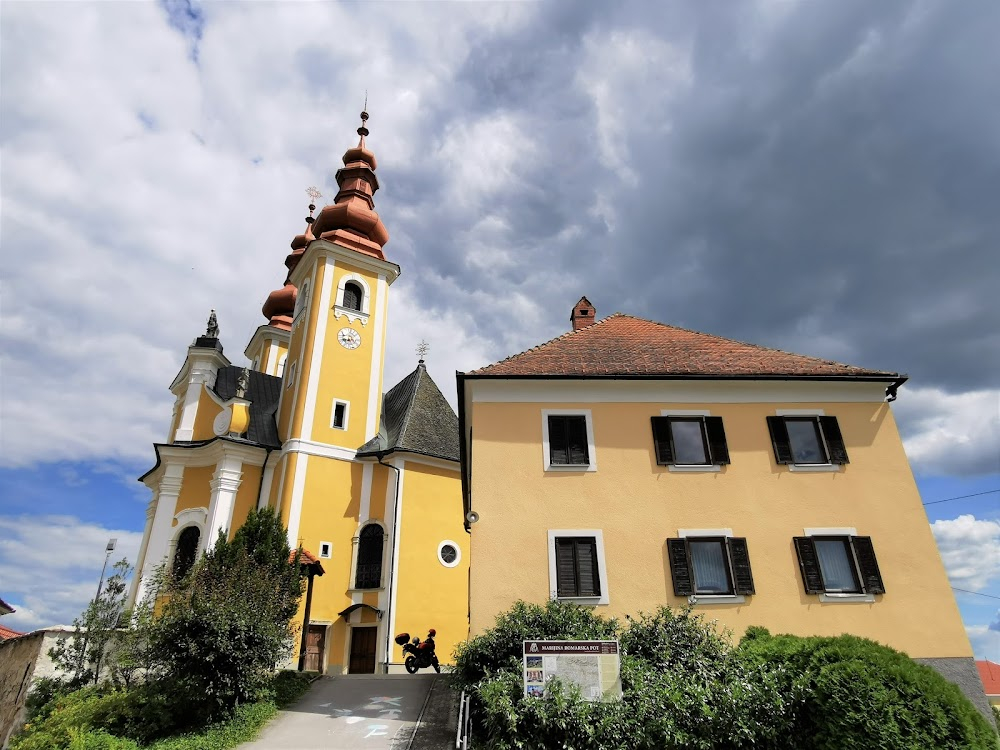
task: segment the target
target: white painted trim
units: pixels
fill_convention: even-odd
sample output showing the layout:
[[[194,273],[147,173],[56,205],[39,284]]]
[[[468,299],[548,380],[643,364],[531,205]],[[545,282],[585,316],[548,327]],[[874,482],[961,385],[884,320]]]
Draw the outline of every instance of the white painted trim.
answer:
[[[694,416],[711,416],[711,411],[698,409],[693,410],[661,409],[660,416],[668,417],[673,416],[681,417]]]
[[[825,603],[847,604],[852,603],[875,603],[875,598],[873,594],[835,593],[823,593],[818,595],[820,602]]]
[[[268,506],[270,502],[273,480],[274,469],[278,460],[280,460],[281,455],[280,451],[274,451],[269,454],[264,466],[261,482],[260,490],[257,503],[257,508],[262,509]]]
[[[388,626],[390,634],[394,634],[396,630],[396,616],[398,609],[398,569],[404,498],[405,460],[401,458],[394,458],[389,462],[398,468],[399,472],[393,472],[397,476],[398,486],[394,494],[393,501],[398,496],[398,502],[392,509],[392,514],[386,513],[388,527],[396,530],[392,546],[390,564],[390,582],[389,586],[391,597],[388,603]]]
[[[297,459],[293,480],[292,493],[289,509],[288,528],[288,535],[289,545],[293,550],[299,546],[299,529],[303,502],[304,488],[309,454],[303,452]]]
[[[369,519],[370,515],[371,495],[371,491],[373,475],[373,464],[369,462],[362,463],[362,476],[358,519],[359,523],[363,523]]]
[[[884,402],[886,382],[855,381],[749,380],[701,380],[559,379],[537,380],[477,379],[472,377],[465,381],[470,388],[472,403],[713,403],[777,403]]]
[[[835,473],[843,470],[843,465],[839,464],[828,464],[786,464],[790,472],[803,473]]]
[[[297,371],[297,361],[293,361],[288,368],[287,374],[287,378],[285,378],[285,390],[289,389],[295,383]],[[293,407],[293,413],[294,411],[294,405]]]
[[[282,447],[282,454],[298,453],[350,461],[355,459],[357,451],[353,449],[304,439],[292,439],[286,441]]]
[[[722,471],[720,464],[690,465],[669,464],[666,468],[669,472],[678,473],[717,473]]]
[[[440,564],[447,568],[454,568],[461,562],[462,554],[461,547],[455,542],[449,539],[445,539],[440,542],[437,547],[437,557]],[[450,563],[446,562],[442,556],[442,551],[445,546],[452,546],[457,552],[455,560]]]
[[[747,598],[743,595],[717,595],[693,594],[688,597],[689,604],[709,605],[720,604],[744,604]]]
[[[381,406],[380,402],[382,381],[382,367],[384,355],[385,339],[387,321],[388,285],[384,274],[379,274],[377,286],[377,309],[371,357],[369,391],[365,435],[374,435],[378,428],[378,418]]]
[[[778,416],[825,416],[825,411],[822,409],[776,409],[774,413]]]
[[[192,447],[169,444],[156,446],[157,455],[161,464],[142,479],[144,484],[152,490],[157,491],[162,477],[169,476],[169,466],[195,467],[214,466],[226,457],[236,458],[242,463],[253,466],[261,466],[265,463],[266,450],[258,446],[232,442],[227,440],[214,439],[205,444]]]
[[[398,451],[391,455],[402,458],[408,463],[413,463],[420,464],[435,468],[457,472],[461,469],[458,461],[452,461],[410,452],[406,451]]]
[[[374,591],[384,591],[386,587],[386,577],[389,565],[391,561],[389,547],[391,540],[387,525],[382,519],[371,518],[359,523],[351,540],[352,546],[352,555],[350,571],[350,576],[347,591],[360,595],[356,603],[361,603],[360,593]],[[379,584],[377,587],[357,588],[356,584],[358,557],[358,550],[361,532],[366,527],[372,525],[378,526],[382,529],[383,535],[382,558]]]
[[[209,484],[211,490],[209,507],[205,523],[206,534],[204,536],[206,549],[214,545],[218,538],[227,535],[232,526],[232,518],[236,495],[242,483],[243,474],[241,461],[238,456],[224,455],[220,460]]]
[[[323,284],[318,304],[315,336],[312,350],[307,353],[309,360],[309,375],[306,389],[301,437],[311,440],[312,436],[324,352],[329,318],[328,310],[335,269],[334,259],[327,257],[324,260]],[[318,266],[312,278],[318,278],[319,270]]]
[[[605,605],[610,604],[609,585],[605,561],[605,554],[602,529],[549,529],[548,535],[549,586],[551,600],[575,602],[580,604]],[[598,573],[600,577],[601,593],[600,597],[558,597],[558,588],[555,549],[555,541],[556,537],[594,537],[598,560]]]
[[[281,341],[287,344],[290,338],[290,332],[286,330],[274,327],[269,324],[264,324],[257,328],[244,351],[244,355],[249,359],[251,358],[251,352],[261,349],[265,340],[270,339],[268,350],[268,364],[267,374],[274,374],[276,360],[272,355],[273,351],[277,349],[277,342]]]
[[[275,373],[275,377],[283,378],[285,366],[287,362],[288,353],[287,352],[278,359],[276,366]]]
[[[333,546],[332,542],[326,541],[320,541],[317,554],[320,559],[328,559],[332,557]],[[325,555],[323,551],[324,545],[327,545],[327,551]]]
[[[818,527],[816,528],[803,528],[804,536],[857,536],[857,529],[853,527]]]
[[[331,257],[347,264],[369,268],[376,272],[385,274],[389,279],[390,284],[395,281],[400,272],[400,267],[392,262],[381,260],[373,256],[365,256],[353,249],[344,247],[331,240],[326,240],[318,238],[309,243],[305,255],[308,256],[318,254]],[[298,268],[302,265],[301,261],[292,275],[292,284],[299,277]]]
[[[299,317],[308,307],[310,288],[310,280],[306,279],[303,283],[301,288],[297,290],[295,303],[293,311],[293,325],[297,322]]]
[[[543,466],[545,471],[564,472],[595,472],[597,468],[592,412],[590,409],[542,409],[542,434]],[[548,421],[549,416],[585,416],[588,445],[589,464],[555,465],[551,463]]]
[[[350,323],[361,321],[363,326],[366,327],[370,314],[371,291],[368,282],[360,275],[353,273],[347,273],[339,280],[334,305],[332,309],[335,317],[338,321],[342,317],[347,317]],[[361,310],[344,307],[343,302],[346,284],[351,282],[356,283],[362,290]]]
[[[347,431],[349,424],[350,406],[350,402],[342,399],[334,398],[331,405],[330,422],[331,429],[343,430]],[[336,425],[336,409],[337,405],[344,405],[344,412],[343,423],[340,427]]]
[[[716,528],[714,529],[678,529],[678,537],[682,538],[693,537],[734,537],[732,528]]]

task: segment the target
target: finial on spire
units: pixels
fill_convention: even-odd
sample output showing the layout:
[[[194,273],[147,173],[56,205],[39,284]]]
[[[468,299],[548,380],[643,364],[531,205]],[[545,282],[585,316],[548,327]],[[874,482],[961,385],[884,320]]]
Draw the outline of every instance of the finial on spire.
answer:
[[[212,309],[209,316],[206,331],[206,338],[218,339],[219,335],[219,327],[217,321],[216,313],[214,309]]]
[[[235,395],[237,398],[244,399],[246,396],[249,386],[250,373],[249,368],[244,367],[238,377]]]
[[[308,207],[309,211],[309,215],[305,220],[307,224],[311,225],[315,220],[313,213],[316,208],[316,202],[318,198],[322,197],[322,193],[313,185],[305,190],[310,199],[310,203]]]
[[[369,118],[367,111],[367,105],[368,93],[366,89],[365,96],[365,101],[363,109],[360,115],[362,122],[361,126],[356,130],[362,139],[370,133],[366,126],[366,123]]]
[[[421,340],[417,346],[415,351],[419,358],[418,360],[418,364],[424,364],[424,359],[429,351],[430,347],[428,343],[424,340]]]

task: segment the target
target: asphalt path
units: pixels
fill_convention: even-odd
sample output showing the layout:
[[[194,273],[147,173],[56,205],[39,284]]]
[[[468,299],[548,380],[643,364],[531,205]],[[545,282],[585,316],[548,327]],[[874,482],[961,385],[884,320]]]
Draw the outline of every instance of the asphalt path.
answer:
[[[428,675],[353,675],[318,679],[299,701],[285,709],[267,726],[257,740],[239,746],[238,750],[407,750],[429,691],[436,676]]]

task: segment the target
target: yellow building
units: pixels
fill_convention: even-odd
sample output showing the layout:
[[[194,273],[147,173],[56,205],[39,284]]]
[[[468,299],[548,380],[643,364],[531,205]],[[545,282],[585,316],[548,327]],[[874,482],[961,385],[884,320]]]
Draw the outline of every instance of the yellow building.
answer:
[[[399,670],[403,654],[392,638],[399,630],[421,635],[435,627],[440,658],[447,662],[456,643],[467,637],[468,537],[464,529],[460,485],[457,417],[420,361],[416,369],[383,396],[382,386],[389,289],[401,270],[383,254],[389,236],[374,208],[376,157],[365,144],[367,113],[363,113],[359,144],[346,152],[336,178],[339,189],[335,201],[307,220],[306,232],[293,238],[284,287],[270,294],[262,309],[267,322],[254,333],[245,351],[250,367],[234,366],[224,354],[213,312],[206,334],[196,339],[171,387],[176,399],[167,442],[155,445],[157,464],[140,479],[152,490],[132,598],[144,597],[152,570],[162,562],[184,569],[221,534],[232,535],[253,507],[275,507],[287,528],[291,546],[301,546],[320,562],[325,574],[315,579],[302,658],[305,667],[330,673]]]
[[[739,636],[751,624],[798,635],[856,634],[891,646],[975,684],[975,668],[969,644],[889,406],[906,377],[760,347],[618,314],[595,323],[593,305],[584,297],[571,312],[573,331],[501,362],[458,376],[464,501],[474,554],[470,574],[471,633],[480,633],[517,599],[540,603],[550,599],[578,602],[614,617],[689,603]]]

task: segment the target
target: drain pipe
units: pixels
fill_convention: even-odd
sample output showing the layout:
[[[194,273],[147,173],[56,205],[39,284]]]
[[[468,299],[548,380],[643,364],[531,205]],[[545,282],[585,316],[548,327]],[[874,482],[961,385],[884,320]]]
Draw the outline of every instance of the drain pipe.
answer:
[[[391,652],[391,642],[392,634],[389,629],[392,621],[391,615],[393,606],[393,587],[397,574],[397,562],[395,554],[400,497],[400,469],[393,465],[385,464],[382,459],[386,455],[384,451],[376,454],[378,463],[396,472],[395,491],[392,534],[390,545],[390,567],[387,591],[387,603],[385,615],[387,619],[386,626],[384,673],[388,674]]]

